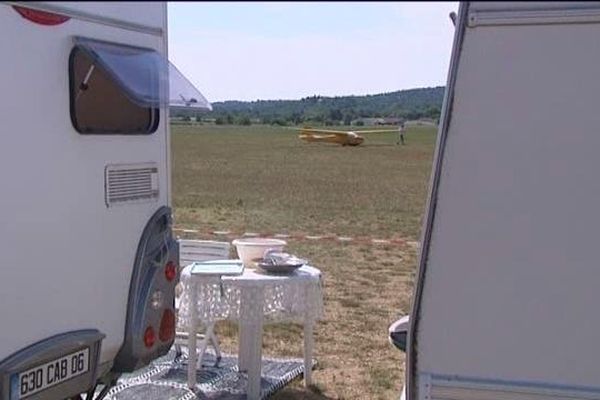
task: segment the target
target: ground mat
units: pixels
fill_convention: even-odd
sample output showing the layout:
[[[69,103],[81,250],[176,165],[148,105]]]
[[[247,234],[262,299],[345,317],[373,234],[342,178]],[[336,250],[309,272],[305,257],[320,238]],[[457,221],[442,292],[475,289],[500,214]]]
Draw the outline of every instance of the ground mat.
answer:
[[[167,355],[156,360],[148,366],[133,373],[123,375],[119,380],[116,386],[110,390],[107,396],[107,400],[152,400],[156,399],[183,400],[209,399],[214,400],[234,400],[246,398],[247,374],[238,371],[237,356],[224,354],[219,364],[215,365],[215,354],[208,351],[204,355],[202,368],[197,371],[197,389],[193,391],[187,388],[187,350],[178,358],[174,357],[176,352],[172,349]],[[266,399],[297,377],[303,374],[304,368],[303,359],[280,359],[263,357],[261,377],[261,398]]]

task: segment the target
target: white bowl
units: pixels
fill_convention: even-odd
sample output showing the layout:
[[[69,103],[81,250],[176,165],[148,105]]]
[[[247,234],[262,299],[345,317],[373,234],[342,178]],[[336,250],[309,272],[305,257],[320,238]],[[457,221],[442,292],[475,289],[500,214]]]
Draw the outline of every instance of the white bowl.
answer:
[[[287,242],[283,240],[270,238],[244,238],[233,240],[232,244],[235,245],[238,256],[242,261],[246,267],[253,267],[254,263],[253,260],[261,258],[267,250],[272,249],[279,251],[282,251],[287,244]]]

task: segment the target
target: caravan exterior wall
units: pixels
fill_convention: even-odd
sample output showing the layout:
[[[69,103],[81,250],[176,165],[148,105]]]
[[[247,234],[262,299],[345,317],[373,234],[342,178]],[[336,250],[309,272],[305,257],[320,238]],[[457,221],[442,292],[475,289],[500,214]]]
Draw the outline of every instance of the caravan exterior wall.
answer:
[[[411,317],[407,372],[408,394],[410,399],[548,399],[553,398],[600,399],[600,347],[597,342],[600,331],[598,245],[600,183],[599,128],[600,3],[462,3],[460,9],[437,147],[416,292]]]
[[[0,52],[2,59],[0,78],[0,181],[3,185],[0,200],[0,231],[2,260],[0,287],[0,399],[5,400],[24,397],[49,400],[63,398],[89,389],[95,380],[111,370],[116,373],[136,368],[167,351],[172,341],[169,325],[162,329],[163,321],[172,326],[173,289],[176,282],[177,247],[171,235],[170,216],[170,182],[168,108],[134,104],[111,79],[108,71],[90,67],[92,61],[86,53],[94,43],[76,42],[74,38],[85,38],[150,50],[167,57],[166,3],[24,3],[25,10],[13,7],[14,3],[0,4]],[[79,360],[90,360],[86,370],[74,371],[80,376],[65,383],[54,381],[29,381],[24,371],[36,375],[36,366],[79,352]],[[31,16],[31,10],[49,11],[69,18],[61,23],[49,25]],[[162,302],[156,309],[148,308],[148,297],[157,290],[161,290]]]

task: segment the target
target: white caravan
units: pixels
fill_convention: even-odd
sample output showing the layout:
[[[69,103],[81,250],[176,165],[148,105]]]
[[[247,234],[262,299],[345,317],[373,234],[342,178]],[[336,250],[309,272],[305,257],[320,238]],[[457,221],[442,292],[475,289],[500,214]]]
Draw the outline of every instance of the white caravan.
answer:
[[[571,2],[504,3],[469,2],[460,5],[433,170],[423,236],[418,277],[408,331],[406,390],[409,399],[529,399],[600,399],[600,265],[599,261],[600,197],[600,77],[600,4]]]
[[[171,233],[170,194],[169,102],[182,106],[211,107],[202,96],[167,60],[167,3],[7,2],[0,4],[0,185],[0,232],[2,259],[0,270],[0,400],[52,400],[76,397],[85,392],[90,400],[98,383],[104,384],[104,394],[121,372],[131,371],[166,353],[174,340],[174,287],[178,279],[178,249]]]

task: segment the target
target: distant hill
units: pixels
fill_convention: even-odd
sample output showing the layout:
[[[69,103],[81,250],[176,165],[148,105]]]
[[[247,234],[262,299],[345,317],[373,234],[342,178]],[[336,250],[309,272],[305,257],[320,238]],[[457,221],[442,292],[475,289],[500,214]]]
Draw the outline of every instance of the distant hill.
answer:
[[[213,120],[218,124],[242,124],[261,123],[285,125],[311,123],[329,125],[347,125],[359,123],[368,118],[402,118],[408,120],[423,118],[438,119],[442,103],[445,87],[440,87],[412,89],[372,95],[331,97],[317,96],[308,97],[298,100],[261,100],[249,102],[238,101],[212,102],[213,111],[196,117],[206,120]],[[194,112],[182,111],[172,111],[172,117],[187,117],[196,116]]]

